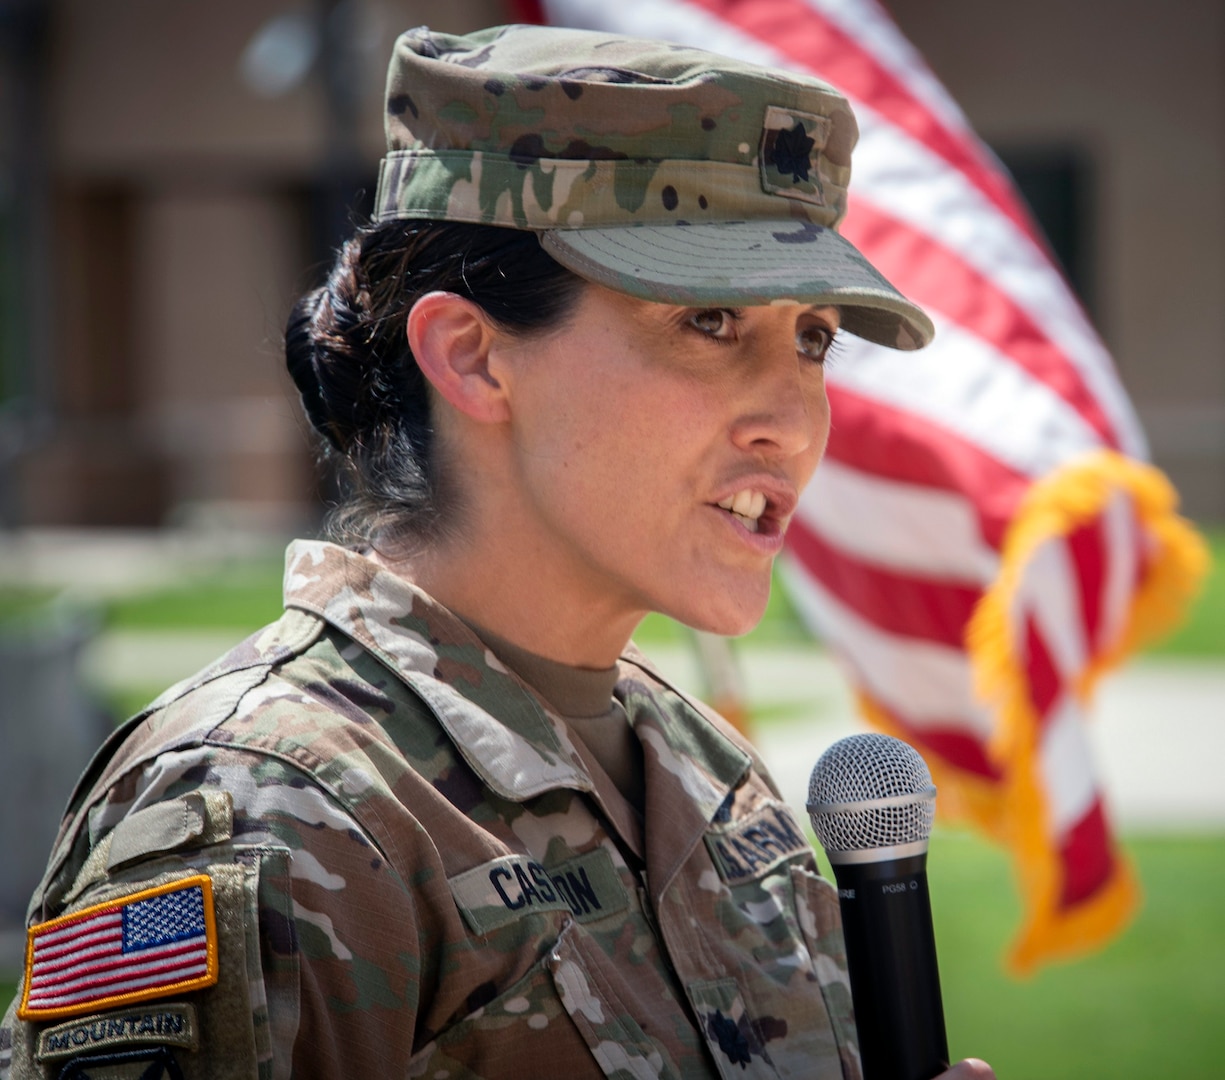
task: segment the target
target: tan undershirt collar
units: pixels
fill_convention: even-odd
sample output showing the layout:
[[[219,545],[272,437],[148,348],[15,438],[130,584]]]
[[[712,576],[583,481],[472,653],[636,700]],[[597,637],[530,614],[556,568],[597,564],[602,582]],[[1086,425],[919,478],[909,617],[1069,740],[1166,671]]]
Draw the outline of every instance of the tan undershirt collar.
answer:
[[[624,709],[612,695],[619,673],[616,666],[605,669],[587,669],[556,662],[524,649],[468,621],[469,626],[504,664],[546,700],[563,719],[624,797],[641,814],[644,798],[644,777],[641,745],[631,729]]]
[[[554,661],[529,651],[465,619],[470,627],[502,662],[543,697],[558,713],[567,718],[603,717],[608,714],[612,701],[613,689],[618,678],[617,665],[604,669],[581,668]]]

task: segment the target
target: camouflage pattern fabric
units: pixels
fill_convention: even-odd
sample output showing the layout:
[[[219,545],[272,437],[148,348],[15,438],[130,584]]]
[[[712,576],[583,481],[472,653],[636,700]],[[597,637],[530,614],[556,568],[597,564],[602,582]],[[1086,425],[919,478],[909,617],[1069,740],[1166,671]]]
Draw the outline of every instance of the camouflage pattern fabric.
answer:
[[[857,125],[845,96],[822,80],[772,70],[694,49],[583,31],[538,27],[501,27],[458,37],[421,28],[404,34],[397,43],[387,90],[387,147],[376,206],[379,218],[408,217],[474,221],[520,228],[566,228],[792,218],[832,227],[844,217]]]
[[[739,735],[671,688],[631,648],[615,690],[645,748],[645,822],[599,770],[590,770],[561,720],[489,652],[467,627],[414,587],[359,555],[322,542],[296,542],[287,553],[286,614],[201,674],[170,690],[105,746],[78,786],[28,917],[33,924],[201,872],[213,879],[221,973],[216,986],[89,1015],[20,1021],[11,1007],[0,1026],[0,1079],[49,1078],[93,1054],[80,1076],[361,1077],[859,1077],[859,1066],[835,891],[820,875],[798,824]]]
[[[836,231],[845,212],[858,126],[845,96],[820,79],[766,68],[674,44],[554,27],[506,26],[459,36],[418,28],[399,37],[390,64],[386,96],[387,153],[382,163],[375,205],[375,220],[418,219],[458,221],[537,230],[548,253],[581,277],[641,298],[680,305],[763,304],[785,299],[840,306],[847,331],[892,348],[918,349],[934,336],[933,324]]]

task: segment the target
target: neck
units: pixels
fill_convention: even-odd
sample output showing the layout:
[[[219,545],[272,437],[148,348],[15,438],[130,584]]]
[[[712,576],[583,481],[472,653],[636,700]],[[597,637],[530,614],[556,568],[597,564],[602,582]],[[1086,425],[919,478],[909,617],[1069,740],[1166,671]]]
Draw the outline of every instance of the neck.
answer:
[[[633,611],[583,586],[567,568],[537,557],[531,546],[512,534],[487,541],[455,540],[433,545],[399,559],[375,554],[376,561],[418,586],[462,618],[527,651],[559,663],[581,668],[604,669],[614,665],[646,611]]]

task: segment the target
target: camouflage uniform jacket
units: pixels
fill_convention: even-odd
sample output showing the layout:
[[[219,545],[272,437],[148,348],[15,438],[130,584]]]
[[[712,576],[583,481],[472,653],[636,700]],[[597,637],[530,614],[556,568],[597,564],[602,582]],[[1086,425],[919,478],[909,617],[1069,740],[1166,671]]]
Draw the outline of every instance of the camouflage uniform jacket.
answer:
[[[296,542],[288,551],[285,615],[196,677],[170,690],[105,745],[77,788],[29,916],[32,924],[129,901],[207,877],[215,922],[215,982],[193,988],[163,987],[119,1001],[77,1003],[64,1012],[19,1020],[11,1008],[0,1029],[0,1079],[65,1076],[302,1077],[773,1076],[854,1077],[860,1075],[835,892],[818,874],[809,845],[751,749],[726,725],[672,689],[631,649],[615,689],[645,750],[645,822],[569,736],[565,724],[449,612],[370,560],[323,542]]]

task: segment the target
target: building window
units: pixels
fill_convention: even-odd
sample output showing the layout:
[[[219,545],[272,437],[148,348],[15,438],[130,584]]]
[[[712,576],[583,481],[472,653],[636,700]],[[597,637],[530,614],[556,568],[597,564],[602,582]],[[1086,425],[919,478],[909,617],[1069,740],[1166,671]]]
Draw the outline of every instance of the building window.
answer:
[[[1031,146],[994,146],[995,152],[1010,173],[1047,240],[1049,247],[1070,285],[1089,314],[1094,315],[1095,295],[1092,253],[1094,245],[1092,235],[1094,188],[1091,162],[1081,149],[1064,146]]]

